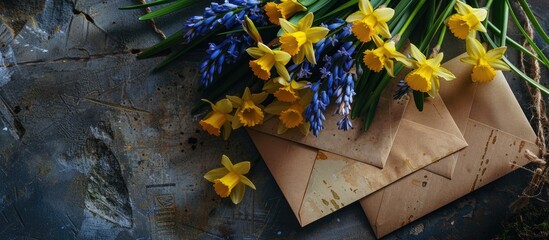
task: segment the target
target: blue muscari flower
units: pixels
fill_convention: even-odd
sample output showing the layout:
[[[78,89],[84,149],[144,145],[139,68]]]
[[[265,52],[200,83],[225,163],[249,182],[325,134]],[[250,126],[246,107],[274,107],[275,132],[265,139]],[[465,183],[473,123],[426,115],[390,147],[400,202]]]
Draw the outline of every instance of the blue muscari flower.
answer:
[[[305,115],[310,124],[310,129],[316,137],[318,134],[323,128],[324,130],[323,122],[325,118],[326,107],[330,104],[330,100],[325,90],[320,90],[321,82],[317,82],[312,85],[311,89],[313,93],[313,97],[311,102],[308,106],[305,111]]]
[[[219,26],[223,26],[227,29],[231,29],[240,26],[241,21],[246,14],[248,14],[251,20],[258,26],[262,26],[266,24],[265,15],[258,6],[261,2],[256,0],[225,0],[225,2],[220,4],[215,2],[212,2],[209,7],[206,7],[202,16],[195,16],[188,19],[184,24],[183,35],[185,42],[189,42],[196,38],[196,37],[205,35]],[[243,9],[235,14],[235,11],[242,8]]]
[[[393,99],[399,99],[403,97],[405,95],[411,91],[410,87],[409,86],[404,80],[400,80],[398,84],[397,85],[398,89],[396,91],[393,96]]]
[[[233,64],[241,57],[246,48],[250,47],[253,43],[253,40],[247,35],[241,33],[228,35],[220,44],[210,43],[202,62],[200,66],[200,83],[204,86],[209,86],[213,82],[215,74],[221,74],[223,68],[223,64]]]
[[[338,124],[338,129],[342,130],[347,131],[353,127],[352,124],[352,123],[348,115],[346,115],[346,116],[338,121],[337,126]]]

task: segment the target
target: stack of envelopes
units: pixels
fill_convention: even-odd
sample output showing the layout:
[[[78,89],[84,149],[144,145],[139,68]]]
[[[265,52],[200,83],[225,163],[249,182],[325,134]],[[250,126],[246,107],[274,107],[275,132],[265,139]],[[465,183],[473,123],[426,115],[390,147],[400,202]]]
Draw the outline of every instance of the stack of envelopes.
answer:
[[[420,113],[408,98],[393,100],[391,96],[394,90],[389,87],[380,100],[376,116],[369,130],[365,132],[359,126],[363,126],[359,120],[353,123],[354,129],[346,132],[336,129],[337,116],[328,117],[324,123],[326,127],[317,137],[311,135],[303,136],[297,131],[290,131],[281,135],[276,134],[278,121],[274,118],[248,131],[257,148],[289,203],[300,224],[304,226],[360,199],[366,214],[377,236],[380,237],[502,176],[516,168],[512,163],[523,165],[528,160],[523,156],[526,149],[537,153],[535,142],[536,137],[501,73],[491,83],[479,85],[471,82],[470,77],[471,67],[461,63],[457,58],[443,65],[458,77],[450,83],[442,83],[440,96],[425,102],[424,110]]]

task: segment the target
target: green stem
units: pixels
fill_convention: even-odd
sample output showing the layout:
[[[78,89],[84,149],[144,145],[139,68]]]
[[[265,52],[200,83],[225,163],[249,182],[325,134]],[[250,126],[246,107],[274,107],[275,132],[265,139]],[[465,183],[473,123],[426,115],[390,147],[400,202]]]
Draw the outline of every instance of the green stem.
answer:
[[[501,33],[501,37],[500,42],[501,40],[501,46],[506,46],[507,32],[509,17],[509,1],[507,0],[505,0],[505,2],[502,7],[503,7],[503,15]]]
[[[515,11],[510,11],[511,15],[511,17],[513,20],[517,28],[521,33],[534,50],[543,61],[545,64],[549,64],[549,60],[537,45],[529,35],[524,29],[521,24],[514,12]],[[506,3],[510,4],[509,2]]]
[[[445,36],[445,35],[447,31],[447,27],[445,26],[444,25],[439,36],[436,46],[440,47],[440,45],[441,47],[444,40]]]
[[[518,43],[513,39],[508,36],[507,37],[507,41],[509,44],[509,46],[513,47],[519,51],[529,56],[530,57],[534,58],[539,61],[543,64],[548,68],[549,68],[549,61],[542,60],[539,56],[546,58],[545,55],[539,55],[538,50],[534,49],[536,51],[537,55],[525,48],[520,44]],[[497,34],[501,34],[501,32],[495,25],[490,22],[488,22],[488,26],[491,30]]]
[[[420,0],[407,20],[404,24],[403,26],[397,34],[402,36],[410,24],[414,19],[418,12],[419,12],[426,1],[427,0]],[[402,40],[404,40],[403,38]]]
[[[533,26],[536,30],[542,39],[548,44],[549,44],[549,37],[545,32],[537,20],[530,8],[525,0],[519,0],[519,2],[522,7],[528,18],[531,22]]]

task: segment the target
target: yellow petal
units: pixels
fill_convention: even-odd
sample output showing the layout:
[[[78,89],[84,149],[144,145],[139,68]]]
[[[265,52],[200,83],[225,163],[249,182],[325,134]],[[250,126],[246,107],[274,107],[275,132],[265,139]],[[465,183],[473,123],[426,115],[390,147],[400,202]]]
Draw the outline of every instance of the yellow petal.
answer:
[[[431,79],[431,86],[432,86],[429,92],[429,96],[434,98],[437,95],[440,88],[440,83],[438,77],[434,76]]]
[[[281,18],[280,21],[280,25],[284,32],[288,33],[292,33],[298,31],[297,25],[294,24],[286,20]]]
[[[300,29],[302,31],[306,30],[310,28],[311,28],[313,21],[314,17],[313,13],[310,13],[309,11],[309,13],[305,15],[302,19],[299,20],[298,25],[298,29]]]
[[[280,63],[284,65],[286,65],[291,59],[291,55],[286,52],[278,50],[274,50],[273,52],[275,57],[275,61]]]
[[[308,86],[308,82],[306,81],[298,81],[300,82],[293,80],[290,84],[291,88],[296,89],[303,89]]]
[[[466,41],[466,47],[468,55],[474,58],[478,59],[486,54],[486,52],[484,48],[480,42],[477,39],[473,38],[467,38]]]
[[[477,17],[479,21],[484,21],[486,19],[487,15],[487,10],[482,8],[473,8],[472,11],[473,14]]]
[[[473,8],[468,5],[460,0],[459,0],[455,3],[454,7],[456,11],[460,14],[465,14],[469,13],[469,11]]]
[[[310,43],[315,43],[319,41],[325,37],[328,33],[330,31],[326,28],[322,27],[315,27],[308,29],[307,32],[306,31],[307,41],[312,42]]]
[[[258,104],[262,103],[268,97],[268,93],[264,92],[259,92],[261,93],[253,94],[252,95],[250,99],[251,99],[253,103]]]
[[[221,164],[229,171],[233,171],[233,165],[230,159],[226,155],[222,155]]]
[[[283,123],[282,125],[282,122],[280,122],[277,128],[277,134],[280,135],[285,133],[285,132],[289,129],[285,127]]]
[[[373,13],[374,16],[376,16],[377,20],[381,22],[386,22],[390,20],[394,15],[394,10],[391,8],[377,8]]]
[[[250,87],[246,87],[243,94],[242,99],[242,100],[247,101],[245,100],[250,100],[251,96],[251,92],[249,88]]]
[[[302,47],[305,53],[305,55],[308,61],[314,65],[316,65],[316,61],[315,54],[313,47],[313,44],[310,42],[306,42]]]
[[[468,57],[461,58],[460,61],[466,63],[473,65],[476,65],[477,63],[477,59],[474,58],[470,56],[466,56]]]
[[[492,61],[496,60],[501,59],[506,51],[506,46],[502,46],[488,51],[487,53],[486,51],[486,56],[485,56],[488,60],[489,62]]]
[[[280,115],[280,112],[288,108],[290,104],[278,101],[274,101],[274,102],[265,107],[264,111],[271,114],[276,115]]]
[[[381,47],[385,44],[384,42],[379,36],[375,35],[373,37],[372,35],[372,40],[373,40],[376,46],[377,47]]]
[[[373,12],[373,7],[370,2],[369,0],[359,0],[359,7],[360,11],[366,14],[369,14]]]
[[[391,34],[389,29],[387,23],[383,22],[379,22],[377,26],[376,27],[376,31],[381,35],[386,38],[391,38]]]
[[[293,61],[295,64],[299,64],[303,62],[305,57],[305,53],[304,51],[300,51],[292,57]]]
[[[256,188],[252,181],[245,176],[241,176],[240,181],[240,182],[253,189],[256,190]]]
[[[387,60],[385,63],[385,68],[387,72],[390,75],[388,76],[394,77],[394,62],[391,60]]]
[[[290,78],[289,73],[285,66],[277,62],[275,65],[275,67],[279,76],[287,80],[291,79]]]
[[[437,54],[432,58],[430,59],[432,64],[432,66],[439,66],[443,59],[443,52],[441,52]]]
[[[421,63],[427,60],[425,56],[414,44],[410,44],[410,55],[416,60],[420,63]]]
[[[231,201],[235,204],[239,204],[243,199],[245,195],[245,186],[242,184],[238,184],[233,190],[230,194]]]
[[[243,126],[242,125],[242,124],[240,120],[238,119],[234,119],[231,123],[232,129],[237,129]],[[236,111],[237,113],[240,112],[240,108],[239,107]]]
[[[209,181],[212,182],[216,179],[222,178],[224,176],[229,172],[225,167],[220,167],[222,168],[216,168],[209,171],[204,175],[204,178]]]
[[[490,67],[491,66],[495,69],[505,71],[509,71],[510,69],[510,67],[503,61],[498,59],[498,60],[493,61],[489,62]]]
[[[234,96],[226,95],[226,98],[231,101],[231,102],[234,108],[236,105],[236,107],[240,107],[242,104],[242,99],[240,97]]]
[[[219,100],[215,105],[215,110],[224,113],[228,113],[232,112],[233,108],[233,106],[230,100],[228,99],[221,99],[223,100]]]
[[[246,52],[255,59],[257,59],[263,56],[265,53],[258,48],[256,47],[251,47],[246,49]]]
[[[309,132],[310,128],[310,123],[308,122],[305,123],[300,125],[299,128],[299,129],[303,136],[307,136]]]
[[[440,67],[439,67],[435,69],[435,73],[434,74],[445,79],[445,80],[450,81],[456,78],[454,74],[448,70],[444,68]]]
[[[358,11],[350,15],[346,18],[346,22],[352,23],[352,22],[361,20],[365,18],[366,16],[365,14],[360,11]]]
[[[233,166],[233,170],[237,173],[241,175],[247,174],[249,171],[251,167],[251,163],[248,161],[243,161],[238,163]]]
[[[231,122],[226,122],[223,127],[223,139],[227,141],[230,136],[232,129]]]
[[[266,45],[264,43],[260,42],[258,42],[258,47],[262,52],[272,55],[274,55],[273,51]]]

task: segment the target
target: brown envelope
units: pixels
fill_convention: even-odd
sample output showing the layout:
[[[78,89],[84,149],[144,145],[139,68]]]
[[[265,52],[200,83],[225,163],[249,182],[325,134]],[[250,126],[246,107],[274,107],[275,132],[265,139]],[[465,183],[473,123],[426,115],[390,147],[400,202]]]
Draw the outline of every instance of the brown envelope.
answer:
[[[460,62],[460,56],[444,64],[446,68],[453,72],[457,77],[454,81],[441,83],[441,96],[468,143],[468,147],[455,154],[458,158],[453,179],[448,179],[424,170],[418,171],[404,178],[361,200],[361,204],[377,237],[381,237],[455,200],[516,169],[516,164],[523,165],[529,161],[524,156],[526,149],[538,154],[539,150],[535,143],[536,137],[503,75],[499,72],[492,82],[485,84],[476,84],[471,82],[470,78],[471,66]],[[447,162],[446,158],[438,163]]]
[[[302,226],[306,225],[359,199],[399,179],[461,149],[467,145],[445,106],[443,102],[438,98],[425,104],[424,112],[420,113],[413,105],[407,107],[402,114],[394,113],[397,103],[389,98],[383,98],[379,110],[393,106],[391,111],[377,115],[372,125],[390,122],[390,126],[398,125],[398,129],[392,126],[388,132],[394,140],[383,169],[355,159],[343,156],[348,151],[359,152],[358,156],[365,153],[363,149],[367,147],[368,138],[351,134],[341,131],[330,131],[331,137],[321,137],[312,140],[273,134],[277,126],[266,122],[267,127],[259,129],[249,129],[249,133],[257,148],[281,189]],[[360,142],[351,142],[355,147],[342,151],[338,154],[319,148],[321,143],[336,150],[346,149],[349,138]],[[319,144],[311,146],[312,141]],[[373,154],[381,151],[374,149]],[[371,134],[376,131],[369,132],[361,134]],[[452,173],[446,171],[446,176]],[[314,138],[313,135],[305,138]]]

